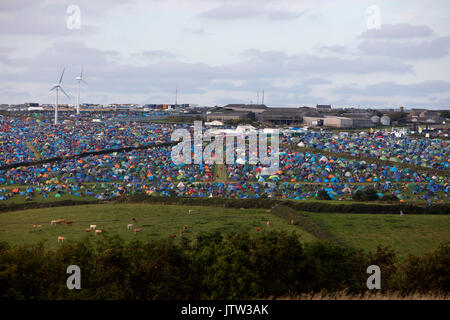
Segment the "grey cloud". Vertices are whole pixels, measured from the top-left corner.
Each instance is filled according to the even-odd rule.
[[[263,9],[255,6],[241,5],[225,5],[208,10],[200,14],[201,17],[210,19],[227,20],[233,20],[250,18],[260,16],[264,11]]]
[[[358,48],[364,53],[368,55],[374,55],[392,57],[407,59],[423,59],[438,58],[448,55],[450,48],[450,37],[441,37],[431,40],[427,40],[418,42],[406,41],[407,42],[399,41],[382,40],[378,41],[365,41],[359,44]]]
[[[323,46],[319,46],[316,48],[320,51],[323,51],[335,53],[345,53],[347,52],[347,48],[345,46],[339,45],[321,45]]]
[[[328,57],[320,57],[309,55],[288,55],[279,51],[266,51],[252,50],[246,53],[249,58],[245,61],[229,65],[213,66],[203,63],[186,63],[171,59],[163,59],[155,63],[151,61],[143,66],[134,66],[117,62],[118,51],[100,50],[88,47],[82,42],[57,41],[54,45],[45,52],[32,58],[24,59],[13,59],[9,61],[9,66],[18,68],[16,72],[0,74],[0,78],[21,81],[25,79],[53,84],[63,66],[68,67],[68,72],[78,73],[80,67],[84,65],[85,70],[90,79],[89,83],[96,83],[95,90],[114,92],[146,92],[152,88],[159,89],[170,88],[176,85],[185,86],[190,92],[199,92],[208,88],[212,85],[212,81],[226,80],[237,81],[244,81],[244,90],[266,89],[281,90],[285,92],[292,92],[309,93],[310,85],[329,84],[328,80],[317,77],[308,78],[311,82],[299,82],[296,86],[288,87],[271,87],[270,82],[276,79],[285,79],[292,75],[344,73],[397,72],[405,72],[410,71],[411,67],[392,59],[372,58],[343,59]],[[146,55],[163,57],[172,55],[164,51],[153,50],[146,53]],[[266,79],[266,83],[258,83],[259,79]]]
[[[224,20],[235,20],[255,18],[262,18],[270,20],[293,20],[298,18],[305,14],[308,11],[306,10],[299,12],[285,10],[264,8],[264,7],[257,3],[251,5],[246,4],[232,5],[225,5],[221,6],[205,11],[200,14],[200,17],[209,19]]]
[[[416,26],[408,24],[382,24],[379,29],[369,29],[361,34],[359,37],[367,39],[404,39],[419,38],[428,37],[433,35],[433,31],[427,26],[421,25]]]
[[[57,41],[47,51],[31,58],[11,59],[8,64],[13,71],[0,73],[0,80],[19,81],[28,80],[27,88],[53,84],[57,79],[63,66],[67,66],[63,82],[64,89],[70,94],[77,91],[74,79],[83,65],[89,86],[83,88],[83,96],[90,97],[105,94],[116,97],[119,95],[130,96],[167,93],[170,97],[177,86],[182,94],[203,94],[214,90],[219,92],[225,90],[242,94],[246,92],[256,101],[256,90],[265,90],[267,101],[283,103],[293,102],[299,96],[308,96],[315,85],[332,84],[322,75],[336,73],[407,72],[411,71],[411,67],[394,59],[384,58],[364,58],[346,59],[308,55],[291,55],[278,51],[249,50],[243,55],[244,61],[230,65],[213,66],[203,63],[188,63],[172,59],[150,60],[144,65],[134,66],[120,60],[119,52],[87,47],[84,42]],[[171,54],[161,50],[147,51],[149,56],[171,56]],[[49,101],[53,97],[47,94]],[[296,100],[301,104],[304,100]],[[287,85],[280,85],[285,81]]]
[[[296,85],[288,86],[273,86],[272,81],[256,79],[246,80],[239,84],[236,84],[230,81],[214,81],[207,89],[220,90],[241,91],[254,93],[255,96],[258,90],[262,95],[262,91],[267,92],[295,93],[300,94],[305,94],[310,93],[311,89],[310,85],[303,82]]]
[[[3,12],[10,12],[24,9],[28,9],[31,7],[35,6],[39,6],[39,2],[34,0],[19,0],[21,1],[15,0],[2,0],[0,3],[0,13]]]
[[[450,91],[450,82],[444,81],[427,81],[413,84],[400,84],[392,82],[384,82],[372,85],[362,87],[354,85],[345,86],[334,90],[333,92],[340,94],[352,94],[368,96],[423,96]]]
[[[305,14],[308,11],[306,10],[300,12],[296,12],[283,10],[275,10],[267,13],[267,18],[270,20],[294,20],[300,17]]]
[[[203,28],[185,28],[184,31],[195,35],[202,36],[209,36],[213,34],[209,32],[208,32]]]
[[[177,57],[178,56],[167,51],[159,50],[153,50],[151,51],[145,51],[142,53],[144,57],[148,58],[149,59],[173,59]]]
[[[396,73],[405,73],[410,72],[413,70],[412,66],[398,60],[381,57],[361,57],[350,59],[346,59],[334,57],[322,57],[305,54],[301,54],[291,58],[287,63],[287,68],[300,72],[321,73],[329,74],[334,73],[354,73],[358,74],[383,72]]]
[[[270,71],[275,75],[281,72],[286,73],[306,72],[311,73],[322,73],[326,74],[337,73],[372,73],[379,72],[404,73],[412,71],[412,66],[398,60],[384,57],[372,57],[342,58],[326,56],[320,56],[307,54],[289,55],[283,52],[274,50],[268,51],[264,51],[253,49],[244,52],[243,55],[256,58],[248,63],[241,64],[239,67],[247,70],[254,67],[258,64]]]
[[[52,8],[52,12],[40,9],[38,10],[28,10],[21,12],[10,13],[2,15],[0,19],[0,34],[15,35],[19,34],[23,35],[27,34],[34,35],[61,35],[68,36],[77,35],[95,32],[97,28],[89,24],[83,23],[83,19],[81,19],[81,28],[72,30],[67,28],[67,20],[68,16],[63,8],[58,15],[53,12],[54,8]]]

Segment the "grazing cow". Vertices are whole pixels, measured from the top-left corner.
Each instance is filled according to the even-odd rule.
[[[43,226],[41,225],[33,225],[33,228],[40,228]]]
[[[65,219],[56,219],[58,220],[53,220],[51,221],[51,225],[61,224],[62,223],[66,221]]]
[[[95,230],[96,229],[96,225],[90,225],[90,229]]]
[[[135,228],[134,230],[134,234],[138,234],[137,233],[142,231],[144,229],[142,228]]]
[[[184,225],[183,229],[186,230],[188,229],[188,226],[186,225]]]
[[[67,239],[66,238],[61,236],[58,236],[58,243],[63,242],[65,242],[63,241]]]
[[[133,224],[128,224],[127,227],[128,230],[131,230],[133,228]]]
[[[85,231],[87,232],[91,232],[92,229],[90,228],[86,228]]]
[[[72,223],[73,222],[69,220],[65,220],[66,225],[71,225]]]
[[[262,228],[257,227],[256,230],[257,231],[259,232],[261,229]]]
[[[96,235],[103,233],[103,230],[101,229],[99,229],[95,231],[96,233]]]
[[[171,234],[169,236],[170,239],[174,239],[176,236],[177,235]]]
[[[292,225],[296,224],[294,223],[294,219],[291,219],[291,225]]]
[[[195,211],[190,209],[188,212],[188,214],[191,214]]]
[[[267,221],[266,223],[267,227],[270,227],[270,221]]]
[[[133,217],[129,220],[132,221],[136,222],[136,218],[134,217]]]

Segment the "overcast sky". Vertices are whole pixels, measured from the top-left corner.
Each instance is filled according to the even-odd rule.
[[[48,91],[59,79],[62,69],[66,68],[62,86],[72,99],[61,97],[61,103],[76,103],[76,77],[84,65],[84,76],[89,85],[82,85],[81,101],[88,103],[174,103],[178,87],[178,102],[212,106],[230,103],[257,103],[257,90],[265,90],[265,104],[274,107],[294,107],[306,105],[329,104],[337,106],[386,107],[422,107],[450,109],[450,1],[446,0],[339,0],[123,0],[72,0],[68,1],[0,0],[0,103],[18,103],[27,102],[54,103],[54,92]],[[74,11],[66,12],[71,4],[80,8],[80,29],[74,29]],[[376,10],[367,9],[374,5]]]

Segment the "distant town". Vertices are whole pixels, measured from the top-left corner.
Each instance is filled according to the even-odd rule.
[[[81,117],[85,115],[91,117],[97,114],[97,121],[101,121],[102,114],[114,113],[122,117],[127,116],[129,121],[148,121],[161,120],[187,122],[198,120],[212,122],[217,125],[234,124],[256,124],[260,126],[300,126],[314,128],[340,128],[345,129],[368,128],[393,126],[408,127],[413,133],[436,136],[448,136],[448,123],[450,116],[450,110],[432,110],[413,108],[409,109],[404,107],[383,109],[350,107],[346,108],[334,108],[328,104],[319,104],[314,107],[305,106],[294,108],[269,107],[264,104],[229,104],[222,106],[206,107],[193,104],[111,104],[107,105],[91,104],[80,104]],[[0,115],[16,114],[33,115],[39,117],[50,117],[54,111],[54,104],[27,103],[21,104],[0,104]],[[61,117],[67,121],[74,116],[75,105],[60,104],[59,109]]]

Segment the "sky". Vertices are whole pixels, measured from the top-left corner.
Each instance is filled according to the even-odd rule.
[[[55,93],[49,91],[65,69],[62,86],[71,98],[60,96],[60,103],[76,104],[77,84],[75,78],[83,70],[86,83],[81,85],[81,103],[115,103],[175,103],[175,91],[177,87],[178,102],[210,106],[232,103],[259,103],[264,89],[264,104],[273,107],[296,107],[330,103],[333,107],[416,108],[450,109],[450,1],[446,0],[242,0],[69,0],[1,0],[0,5],[0,103],[54,103]]]

